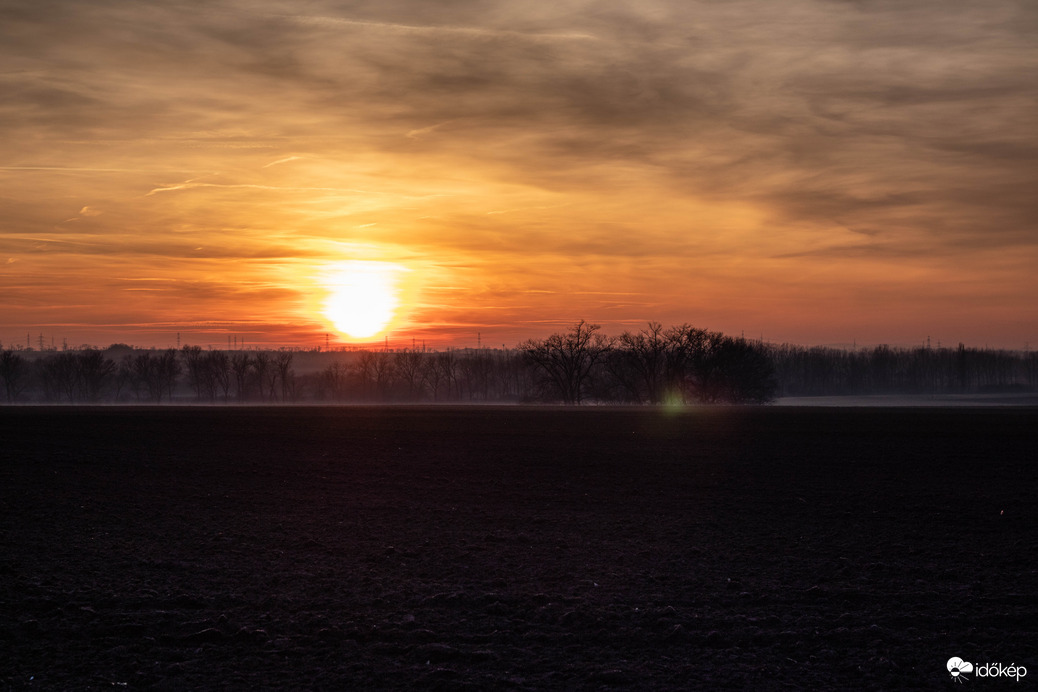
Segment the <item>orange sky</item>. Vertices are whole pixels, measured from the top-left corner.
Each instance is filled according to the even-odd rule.
[[[0,7],[0,336],[4,347],[36,340],[166,346],[176,342],[221,345],[231,336],[256,345],[323,345],[325,332],[345,344],[324,311],[329,273],[351,260],[399,264],[401,303],[387,332],[393,344],[425,340],[431,345],[510,345],[588,319],[614,335],[653,320],[803,344],[954,343],[1020,348],[1038,343],[1038,8],[1031,2],[826,1],[434,3],[396,0],[350,8],[333,1],[100,2],[26,2]]]

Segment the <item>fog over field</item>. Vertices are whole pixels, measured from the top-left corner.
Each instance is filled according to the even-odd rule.
[[[774,345],[684,325],[666,328],[652,321],[640,330],[607,337],[598,326],[583,321],[543,339],[529,339],[512,348],[429,349],[413,340],[411,348],[320,349],[301,350],[217,349],[186,345],[179,349],[137,349],[121,343],[105,349],[8,349],[0,351],[0,380],[7,403],[490,403],[639,404],[656,405],[797,403],[819,405],[891,405],[1034,404],[1038,383],[1038,353],[926,345],[910,349],[887,347],[840,349]]]

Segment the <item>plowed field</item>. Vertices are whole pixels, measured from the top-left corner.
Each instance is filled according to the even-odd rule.
[[[1022,665],[1038,680],[1038,413],[1037,409],[820,409],[726,408],[693,410],[504,408],[24,408],[0,408],[0,689],[614,689],[949,688],[948,658]],[[969,680],[978,689],[1010,689],[1009,680]]]

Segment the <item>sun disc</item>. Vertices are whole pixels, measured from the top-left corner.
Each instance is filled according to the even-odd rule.
[[[393,319],[399,304],[397,284],[397,275],[403,268],[390,263],[369,261],[353,261],[339,264],[327,281],[328,293],[324,313],[337,330],[353,338],[366,338],[377,335],[385,329]]]

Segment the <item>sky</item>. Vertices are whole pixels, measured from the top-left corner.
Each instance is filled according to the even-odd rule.
[[[0,0],[0,344],[32,343],[164,346],[182,343],[311,346],[366,341],[342,334],[328,306],[343,270],[390,267],[397,305],[385,330],[369,338],[398,345],[511,346],[588,320],[614,336],[656,320],[801,345],[936,344],[1023,349],[1038,344],[1038,4],[1027,0],[833,0],[629,1],[227,0],[143,2],[124,0]]]

